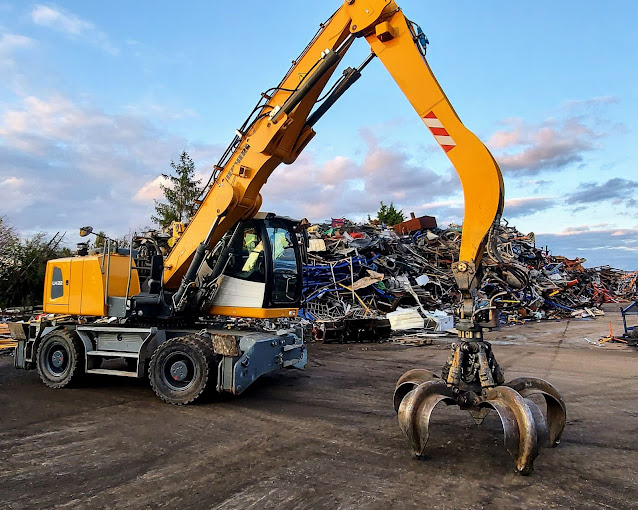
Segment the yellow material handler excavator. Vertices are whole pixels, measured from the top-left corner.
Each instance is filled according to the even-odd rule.
[[[207,391],[242,393],[257,377],[281,368],[306,366],[306,349],[297,334],[217,328],[213,317],[281,318],[295,316],[300,305],[302,281],[300,251],[293,220],[259,212],[262,201],[259,191],[279,163],[292,164],[315,134],[314,125],[360,76],[365,66],[376,56],[385,66],[459,174],[464,191],[465,213],[460,253],[452,271],[462,295],[457,321],[459,337],[440,376],[421,369],[409,371],[398,380],[394,397],[399,423],[417,457],[423,453],[428,437],[429,416],[440,401],[468,410],[479,423],[491,408],[497,412],[504,426],[505,444],[520,474],[530,473],[540,445],[558,445],[565,422],[565,406],[558,392],[546,381],[525,377],[506,384],[489,343],[483,339],[483,329],[496,326],[495,306],[478,308],[476,297],[483,251],[492,250],[494,226],[500,222],[504,191],[502,175],[489,150],[461,122],[430,69],[425,57],[427,39],[417,24],[409,21],[393,0],[347,0],[320,28],[277,87],[265,91],[217,164],[194,217],[185,229],[176,228],[167,251],[158,233],[140,237],[129,250],[118,249],[108,239],[103,249],[79,256],[49,261],[46,272],[44,310],[55,317],[9,326],[18,343],[15,360],[16,368],[37,369],[44,383],[57,389],[71,384],[84,372],[149,378],[156,395],[172,404],[192,403]],[[357,39],[367,40],[372,52],[358,68],[346,68],[322,101],[318,101],[342,58]],[[125,358],[128,371],[101,365],[114,358]],[[527,396],[539,392],[546,400],[546,413]]]

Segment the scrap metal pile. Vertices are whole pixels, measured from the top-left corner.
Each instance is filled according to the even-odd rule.
[[[355,224],[343,219],[333,220],[331,224],[317,224],[308,228],[308,247],[307,262],[304,266],[304,305],[299,314],[312,322],[315,339],[323,341],[371,340],[386,336],[393,330],[422,329],[445,331],[453,328],[453,311],[459,300],[459,295],[450,265],[458,258],[462,227],[452,225],[446,229],[437,228],[434,217],[413,218],[391,229],[377,223]],[[490,299],[498,306],[500,323],[521,323],[527,320],[551,319],[563,317],[593,317],[604,314],[597,308],[601,303],[633,300],[638,297],[637,274],[604,267],[589,269],[583,268],[584,259],[573,259],[551,254],[550,250],[536,247],[534,233],[524,234],[503,221],[496,232],[496,254],[485,254],[483,261],[483,277],[479,287],[479,306],[490,306]]]

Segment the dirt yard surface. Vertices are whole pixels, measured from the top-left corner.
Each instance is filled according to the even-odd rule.
[[[286,371],[263,378],[242,396],[183,408],[163,404],[144,381],[94,376],[78,389],[53,390],[42,385],[35,371],[15,371],[12,357],[0,356],[0,508],[170,508],[189,509],[386,508],[561,508],[588,509],[638,507],[638,350],[616,344],[598,348],[583,339],[597,340],[607,332],[609,319],[620,334],[620,317],[615,306],[597,320],[566,320],[509,327],[488,334],[507,379],[528,375],[545,378],[561,390],[567,404],[568,420],[560,447],[541,450],[531,477],[518,476],[503,445],[500,421],[494,412],[478,427],[467,413],[453,407],[434,410],[427,459],[413,460],[391,404],[395,380],[407,369],[421,367],[439,371],[448,354],[448,340],[419,348],[392,344],[309,345],[309,367],[304,371]]]

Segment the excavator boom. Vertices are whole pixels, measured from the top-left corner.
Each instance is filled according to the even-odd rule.
[[[259,191],[274,169],[281,163],[291,164],[315,134],[312,127],[317,120],[316,102],[338,64],[356,38],[365,38],[373,52],[382,62],[458,172],[464,190],[465,208],[462,243],[459,258],[461,268],[467,268],[458,280],[466,299],[466,312],[471,314],[472,300],[470,292],[476,284],[476,273],[492,225],[499,220],[503,205],[503,181],[497,163],[479,139],[463,125],[432,72],[425,58],[424,38],[392,0],[347,0],[320,29],[278,86],[266,92],[250,119],[237,133],[226,154],[217,166],[214,181],[208,190],[197,213],[165,261],[164,284],[166,288],[186,287],[192,282],[183,280],[203,239],[204,249],[213,246],[238,220],[251,218],[261,206]],[[331,104],[337,99],[327,98],[326,103]],[[337,97],[343,91],[337,88]],[[321,116],[327,108],[321,107]]]

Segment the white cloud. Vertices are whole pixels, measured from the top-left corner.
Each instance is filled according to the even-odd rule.
[[[425,209],[431,209],[445,207],[463,207],[463,200],[449,200],[447,201],[441,201],[425,203],[419,206],[420,208]]]
[[[600,121],[595,120],[592,109],[605,108],[617,100],[612,97],[602,97],[581,101],[569,101],[563,105],[557,118],[549,118],[538,124],[531,123],[519,118],[504,119],[501,123],[505,128],[493,133],[486,145],[496,151],[495,157],[503,171],[523,175],[531,175],[546,171],[558,170],[584,161],[586,153],[599,149],[599,141],[609,130],[605,133],[596,130],[589,125],[601,125]]]
[[[32,191],[23,178],[12,176],[4,178],[0,177],[0,194],[3,198],[0,202],[0,212],[4,211],[8,214],[14,213],[19,213],[34,202],[35,198]]]
[[[543,171],[560,169],[583,160],[583,154],[596,148],[595,141],[600,135],[591,130],[578,119],[572,118],[562,121],[549,119],[538,125],[531,125],[520,119],[511,119],[504,122],[509,125],[507,129],[495,132],[487,142],[488,147],[506,150],[495,156],[503,172],[516,172],[520,174],[535,174]]]
[[[0,182],[0,186],[20,186],[24,183],[24,179],[12,176],[7,178]]]
[[[35,41],[31,38],[20,34],[5,33],[0,36],[0,56],[9,54],[15,50],[18,49],[28,48],[33,46]]]
[[[18,51],[31,48],[35,45],[35,40],[29,37],[19,34],[5,33],[0,35],[0,69],[7,73],[15,67],[14,53]]]
[[[68,13],[64,13],[61,11],[45,5],[36,5],[31,14],[33,22],[40,25],[48,27],[75,35],[79,35],[88,31],[94,30],[95,26],[91,23],[82,19],[75,15]]]
[[[506,199],[504,205],[504,217],[507,219],[521,217],[532,214],[536,212],[556,206],[556,199],[553,197],[535,197],[527,197]],[[417,209],[419,213],[436,216],[439,224],[441,225],[449,223],[462,223],[464,212],[464,201],[460,199],[454,200],[438,201],[421,204]]]
[[[11,186],[13,199],[0,201],[0,213],[10,216],[16,227],[34,230],[73,231],[80,223],[93,224],[115,234],[127,231],[129,227],[148,223],[158,185],[158,175],[170,171],[170,159],[177,159],[182,150],[187,150],[198,166],[198,176],[206,175],[221,152],[221,147],[189,143],[183,138],[163,131],[144,118],[128,114],[112,114],[90,105],[75,102],[59,93],[49,97],[28,96],[2,114],[0,122],[0,189],[4,193]]]
[[[366,147],[365,155],[361,164],[346,156],[337,156],[321,164],[317,162],[310,149],[291,166],[282,165],[276,169],[262,190],[264,205],[262,209],[297,217],[307,217],[314,221],[320,221],[329,217],[346,216],[354,220],[365,219],[368,213],[372,215],[378,210],[380,200],[388,204],[392,201],[399,209],[404,208],[406,213],[416,209],[427,198],[433,199],[452,195],[461,190],[458,178],[451,172],[441,175],[429,169],[425,164],[413,162],[409,155],[398,149],[381,146],[372,132],[364,127],[359,134]]]
[[[603,265],[608,265],[626,270],[638,270],[638,263],[635,252],[638,251],[638,229],[619,229],[607,224],[593,224],[569,227],[558,233],[536,233],[537,246],[549,246],[553,254],[562,255],[572,258],[577,256],[586,258],[588,267]]]
[[[514,218],[521,217],[532,214],[536,212],[551,208],[557,205],[557,201],[555,197],[550,197],[542,196],[540,197],[530,197],[506,199],[504,205],[504,216],[508,218]]]
[[[72,13],[50,6],[40,4],[35,6],[31,12],[31,19],[35,24],[56,30],[65,34],[73,38],[80,38],[89,42],[101,48],[108,53],[115,55],[119,53],[119,49],[112,44],[106,34],[97,29],[93,23],[87,21]]]
[[[593,230],[598,230],[608,228],[614,226],[609,223],[597,223],[599,224],[583,225],[569,226],[565,228],[560,232],[554,235],[572,235],[578,233],[587,232]]]
[[[624,203],[630,207],[635,207],[637,203],[628,190],[632,190],[636,188],[638,182],[626,179],[616,177],[603,182],[589,182],[581,183],[575,191],[566,195],[566,203],[570,205],[599,203],[605,201],[611,201],[615,204],[620,204]]]
[[[569,109],[576,109],[580,111],[583,107],[587,108],[594,107],[601,105],[613,104],[618,102],[618,98],[614,96],[600,96],[581,100],[569,100],[564,103],[564,108]]]
[[[135,201],[148,204],[149,203],[153,203],[153,200],[162,198],[162,185],[167,186],[168,182],[163,176],[159,176],[147,182],[137,191],[133,197]]]

